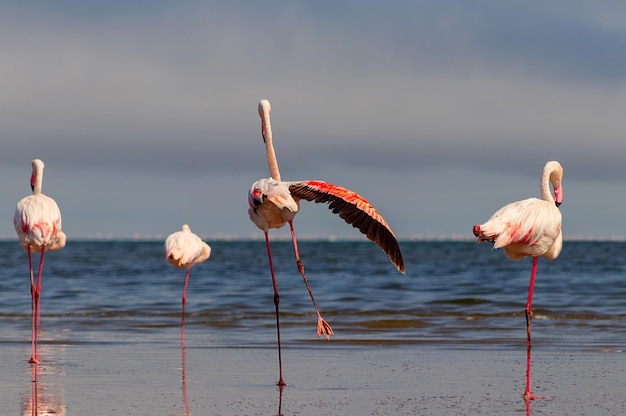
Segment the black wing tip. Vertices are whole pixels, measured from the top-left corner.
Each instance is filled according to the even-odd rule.
[[[397,270],[404,275],[406,274],[406,270],[402,254],[398,243],[393,233],[389,229],[379,222],[375,221],[374,223],[378,226],[376,228],[380,234],[375,235],[375,238],[371,238],[368,234],[368,238],[379,246],[383,250]]]
[[[403,261],[399,261],[401,262],[399,264],[394,262],[394,264],[399,272],[404,275],[406,275],[406,271],[405,266]]]
[[[406,270],[404,262],[399,246],[394,239],[394,245],[395,245],[393,253],[388,252],[387,250],[383,249],[388,255],[392,263],[401,274],[406,275]]]
[[[290,192],[299,198],[318,203],[328,203],[328,208],[330,209],[347,223],[356,228],[370,240],[379,246],[388,257],[397,270],[404,275],[406,274],[405,264],[398,244],[394,234],[388,227],[366,213],[358,209],[354,204],[343,199],[326,193],[313,191],[306,183],[294,183],[289,186]]]

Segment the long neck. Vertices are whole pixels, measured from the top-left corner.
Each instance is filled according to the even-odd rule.
[[[33,195],[36,195],[41,194],[42,190],[43,169],[37,167],[33,170],[31,178],[31,186],[33,191]]]
[[[550,176],[553,170],[545,168],[543,172],[541,182],[541,195],[542,199],[551,203],[555,203],[555,200],[550,189]]]
[[[268,110],[262,114],[262,123],[263,135],[265,143],[269,170],[272,178],[278,181],[282,180],[281,179],[278,164],[272,141],[272,135],[270,119]]]

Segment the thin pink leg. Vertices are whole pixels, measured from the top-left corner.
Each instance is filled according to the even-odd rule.
[[[42,275],[43,266],[44,262],[45,248],[43,246],[42,248],[36,285],[33,280],[32,266],[32,262],[30,254],[30,245],[29,247],[29,261],[31,269],[31,286],[35,286],[34,294],[35,314],[33,327],[34,337],[34,350],[32,354],[33,355],[29,361],[29,362],[37,364],[41,362],[38,353],[38,338],[40,318],[40,299]]]
[[[307,289],[318,317],[317,330],[317,336],[324,335],[328,341],[334,333],[330,326],[322,317],[317,306],[317,305],[305,274],[304,266],[301,262],[296,238],[293,226],[292,221],[289,221],[296,260],[298,269],[302,276]]]
[[[529,289],[528,298],[525,311],[527,330],[527,359],[526,382],[526,389],[523,397],[527,400],[531,400],[537,398],[530,392],[531,368],[531,331],[532,309],[532,299],[534,288],[537,267],[538,257],[534,257],[533,260],[531,275]]]
[[[37,284],[37,291],[36,289],[37,296],[36,301],[37,299],[37,306],[36,315],[37,325],[39,325],[40,321],[40,298],[42,275],[44,261],[45,247],[42,247],[38,273]]]
[[[188,285],[190,270],[191,269],[187,269],[186,273],[186,277],[184,286],[184,290],[182,299],[183,309],[186,302],[186,296]]]
[[[281,387],[287,385],[283,379],[282,366],[281,346],[280,335],[279,310],[279,304],[280,300],[277,287],[270,246],[269,239],[268,231],[264,231],[265,237],[269,263],[271,274],[274,292],[274,302],[276,314],[277,342],[278,349],[279,369],[279,380],[277,385]]]
[[[29,265],[31,284],[31,357],[29,360],[30,363],[38,363],[37,352],[37,323],[36,319],[37,311],[36,309],[37,305],[36,294],[37,290],[34,278],[34,275],[32,263],[32,257],[31,248],[28,244],[27,251],[28,255]]]
[[[182,298],[182,315],[181,334],[181,344],[184,346],[185,314],[186,296],[188,284],[189,279],[190,269],[187,269],[186,274],[185,282],[184,286],[184,290]]]

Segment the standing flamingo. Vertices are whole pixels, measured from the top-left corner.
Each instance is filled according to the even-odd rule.
[[[558,161],[550,161],[544,166],[541,182],[541,199],[531,198],[511,203],[501,208],[484,224],[473,226],[473,232],[479,242],[488,241],[494,243],[494,248],[503,248],[505,255],[509,258],[517,261],[525,257],[533,257],[532,268],[527,302],[525,310],[527,333],[527,363],[526,386],[524,398],[528,400],[536,398],[530,391],[530,373],[531,327],[532,311],[531,307],[537,266],[539,256],[553,260],[557,258],[562,248],[561,213],[558,208],[561,204],[563,195],[562,186],[563,168]],[[554,197],[550,191],[549,184],[552,184]]]
[[[279,228],[289,223],[297,266],[303,278],[318,317],[317,328],[317,336],[324,335],[328,340],[334,333],[329,324],[322,318],[307,279],[300,257],[293,225],[293,220],[299,209],[299,201],[303,199],[320,203],[329,203],[329,208],[347,222],[360,231],[382,248],[399,271],[404,274],[405,268],[401,252],[393,232],[384,219],[372,205],[357,193],[336,185],[314,180],[290,182],[281,181],[278,165],[273,146],[270,119],[271,106],[268,100],[260,100],[258,110],[262,123],[262,135],[264,139],[271,178],[261,179],[253,184],[248,194],[249,208],[248,213],[253,223],[264,232],[274,292],[274,300],[276,315],[279,363],[279,386],[286,386],[282,373],[279,315],[279,297],[273,265],[268,233],[270,228]]]
[[[28,253],[31,284],[31,310],[32,314],[31,321],[31,357],[29,362],[37,364],[40,360],[37,352],[38,336],[38,327],[40,319],[40,303],[41,281],[45,250],[53,251],[62,249],[66,243],[66,235],[61,231],[62,227],[61,213],[55,201],[42,193],[42,186],[44,163],[36,158],[32,163],[31,188],[33,193],[20,200],[17,204],[13,222],[21,245]],[[34,276],[31,252],[41,252],[38,274],[36,282]]]
[[[186,274],[183,294],[182,299],[182,343],[184,346],[184,321],[186,298],[190,269],[195,265],[203,262],[209,258],[211,251],[210,246],[201,240],[200,237],[193,233],[188,225],[184,224],[181,231],[173,233],[167,237],[164,246],[165,258],[173,267],[186,269]]]

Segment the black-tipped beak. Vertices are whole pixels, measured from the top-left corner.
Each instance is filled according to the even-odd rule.
[[[560,207],[561,203],[562,202],[555,202],[556,207]]]
[[[31,185],[31,191],[34,191],[34,185]]]

